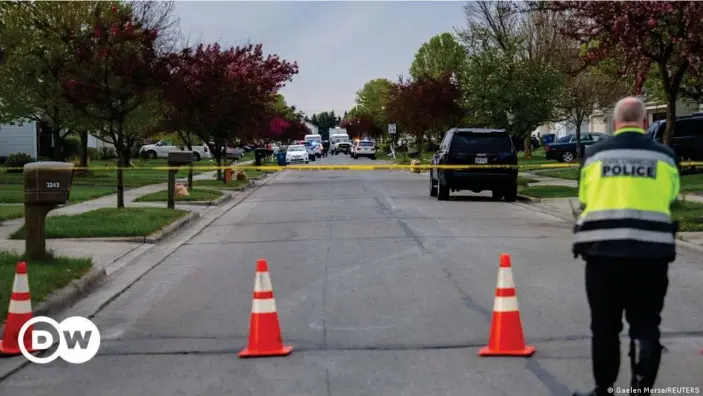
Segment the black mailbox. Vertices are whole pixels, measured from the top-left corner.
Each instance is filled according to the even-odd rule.
[[[193,162],[193,154],[190,152],[169,152],[168,155],[168,164],[177,166],[188,165]]]
[[[32,204],[42,204],[55,205],[64,204],[68,201],[72,184],[73,172],[73,163],[55,162],[35,162],[24,165],[25,203]]]

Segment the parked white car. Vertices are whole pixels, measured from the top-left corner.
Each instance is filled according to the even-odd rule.
[[[368,157],[374,160],[376,159],[376,148],[374,142],[364,140],[356,142],[352,147],[352,150],[351,154],[352,158],[357,159],[360,157]]]
[[[286,164],[302,163],[306,163],[305,164],[309,163],[309,153],[305,145],[288,145],[286,153]]]
[[[145,145],[140,148],[140,156],[144,156],[148,158],[167,158],[169,152],[181,152],[186,151],[175,145],[174,143],[167,140],[161,140],[154,144]],[[204,158],[208,159],[212,158],[212,154],[206,144],[204,144],[193,147],[193,160],[198,161]]]

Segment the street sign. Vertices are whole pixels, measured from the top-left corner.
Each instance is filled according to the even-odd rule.
[[[388,133],[391,134],[396,134],[396,124],[388,124]]]

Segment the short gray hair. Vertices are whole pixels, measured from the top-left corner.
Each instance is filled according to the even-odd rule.
[[[644,101],[641,98],[633,96],[628,96],[618,101],[614,109],[614,120],[618,123],[640,123],[646,118],[646,109]]]

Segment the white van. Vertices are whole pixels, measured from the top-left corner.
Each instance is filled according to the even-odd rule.
[[[304,136],[304,141],[307,141],[316,142],[320,144],[322,143],[322,136],[319,134],[309,134]]]
[[[348,155],[350,154],[351,147],[351,143],[348,134],[344,133],[336,133],[330,135],[330,150],[333,155],[336,155],[340,153],[344,153]]]

